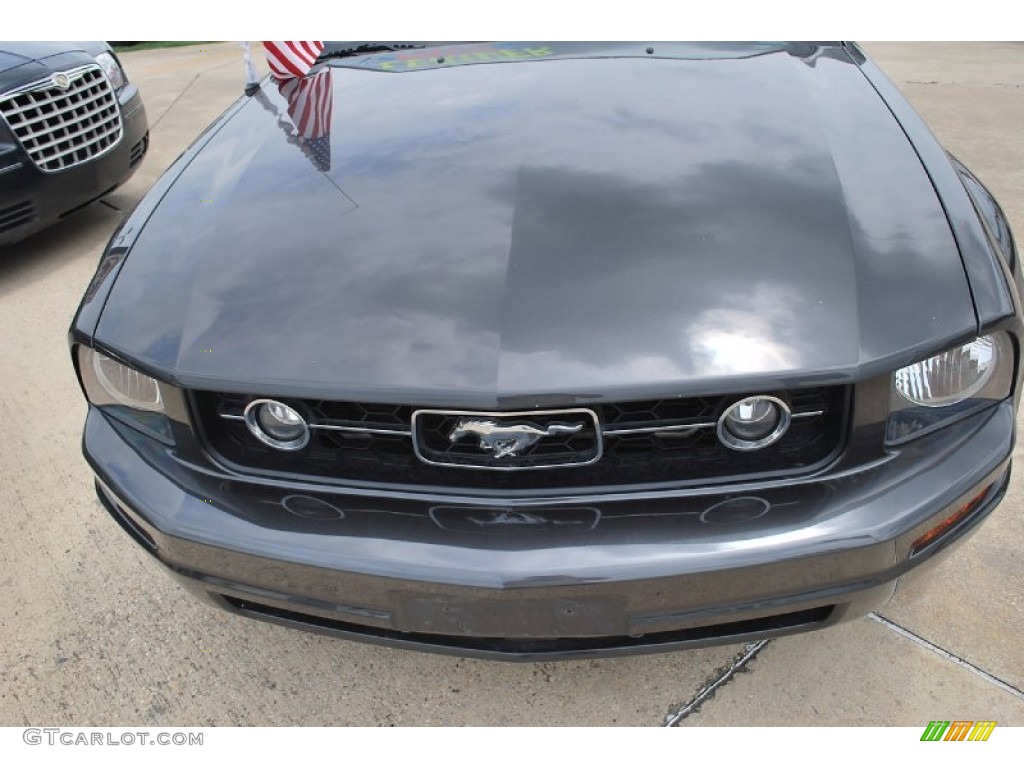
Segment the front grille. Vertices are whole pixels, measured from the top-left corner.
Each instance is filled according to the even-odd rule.
[[[70,81],[66,89],[61,88],[49,77],[0,96],[0,113],[37,167],[48,172],[60,171],[87,161],[111,149],[120,140],[122,132],[121,115],[115,95],[99,67],[90,65],[59,74],[53,78],[63,75]]]
[[[566,467],[530,468],[519,471],[488,471],[480,466],[447,466],[425,462],[417,453],[417,443],[450,435],[451,424],[433,426],[434,435],[413,440],[413,416],[418,407],[281,398],[302,412],[313,427],[309,444],[300,451],[284,452],[263,444],[250,433],[242,417],[246,404],[257,396],[207,392],[192,392],[193,404],[203,441],[216,457],[239,471],[326,479],[330,482],[439,487],[480,491],[582,492],[599,487],[653,484],[674,486],[791,475],[815,470],[837,454],[844,434],[849,392],[844,386],[803,390],[785,395],[794,415],[790,428],[778,442],[761,450],[740,453],[721,444],[714,427],[721,413],[743,395],[679,398],[584,406],[597,417],[598,459]],[[557,454],[575,449],[590,451],[592,427],[570,436],[553,435],[550,450]],[[564,417],[556,414],[544,418],[571,423],[574,408],[568,407]]]
[[[6,232],[30,223],[35,220],[36,216],[35,207],[31,201],[26,201],[1,209],[0,210],[0,233]]]

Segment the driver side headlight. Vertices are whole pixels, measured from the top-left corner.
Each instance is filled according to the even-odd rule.
[[[120,421],[164,442],[173,442],[172,433],[165,409],[165,384],[99,351],[84,345],[78,345],[79,372],[86,396],[90,403]]]
[[[889,444],[897,444],[931,431],[1009,397],[1012,391],[1014,364],[1014,348],[1007,333],[999,332],[983,336],[893,372],[886,439]]]

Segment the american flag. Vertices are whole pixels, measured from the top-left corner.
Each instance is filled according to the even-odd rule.
[[[329,67],[324,67],[314,75],[277,82],[278,91],[286,102],[286,114],[272,103],[265,89],[257,85],[251,96],[260,106],[273,116],[278,127],[285,134],[287,142],[298,146],[326,182],[332,185],[347,202],[348,208],[340,215],[345,215],[360,207],[331,177],[331,161],[330,136],[333,107],[333,95],[332,72]]]
[[[271,73],[279,80],[286,80],[292,78],[301,78],[307,75],[324,47],[322,41],[262,41]]]
[[[296,142],[319,171],[326,172],[331,169],[330,133],[333,104],[333,91],[330,68],[326,68],[314,75],[286,81],[279,84],[280,93],[287,101],[287,112],[297,131]]]

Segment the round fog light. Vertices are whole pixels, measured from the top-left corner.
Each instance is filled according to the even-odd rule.
[[[245,410],[245,421],[251,433],[262,442],[279,450],[294,451],[305,447],[309,440],[309,427],[300,413],[290,406],[274,400],[260,399],[249,402]]]
[[[782,437],[790,424],[791,413],[786,403],[775,397],[762,395],[746,398],[734,403],[726,410],[718,421],[717,430],[720,441],[730,449],[745,451],[757,450],[771,445]]]

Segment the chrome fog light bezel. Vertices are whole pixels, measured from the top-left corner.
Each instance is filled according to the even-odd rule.
[[[787,403],[778,397],[767,395],[752,395],[736,401],[727,408],[718,419],[716,431],[719,441],[728,448],[739,451],[753,451],[765,448],[773,444],[783,437],[790,425],[792,418],[792,413]],[[763,437],[755,440],[746,440],[737,436],[729,430],[726,422],[730,414],[737,408],[752,400],[765,400],[771,402],[777,407],[779,415],[777,424],[771,432]]]
[[[245,408],[244,415],[245,422],[251,434],[265,444],[278,450],[287,451],[298,451],[305,447],[310,439],[310,431],[309,424],[299,411],[291,406],[278,400],[266,398],[261,398],[250,401]],[[276,405],[286,408],[296,414],[302,426],[302,433],[299,437],[292,440],[281,440],[274,437],[264,430],[259,421],[259,411],[265,405]]]

